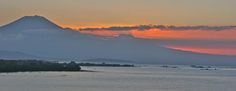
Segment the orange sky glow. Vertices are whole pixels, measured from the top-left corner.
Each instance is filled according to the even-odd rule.
[[[223,31],[208,30],[204,31],[206,30],[166,30],[154,29],[151,29],[147,30],[131,30],[125,31],[127,30],[121,31],[123,30],[116,31],[108,30],[90,31],[80,31],[81,33],[97,35],[102,36],[115,36],[115,37],[120,35],[121,34],[130,34],[135,37],[137,38],[154,39],[176,39],[197,40],[236,40],[236,35],[235,37],[236,30],[221,30]]]
[[[123,30],[116,31],[108,30],[90,31],[79,31],[82,33],[96,35],[100,36],[117,37],[122,34],[127,34],[131,35],[136,38],[153,39],[165,39],[172,40],[170,39],[187,40],[209,40],[228,41],[232,41],[236,40],[236,35],[235,37],[236,31],[236,30],[224,30],[220,31],[210,30],[166,30],[154,29],[151,29],[147,30],[128,30],[121,31]],[[209,47],[205,47],[196,45],[192,46],[183,46],[171,45],[167,45],[169,46],[165,46],[165,47],[173,49],[181,50],[185,51],[189,51],[199,53],[217,54],[222,55],[236,55],[236,50],[234,49],[225,47],[219,48],[213,47],[215,46]]]
[[[213,54],[220,55],[234,55],[235,57],[236,53],[236,50],[231,48],[217,48],[211,47],[213,48],[206,47],[202,47],[188,46],[178,46],[172,45],[174,46],[166,46],[166,48],[168,48],[178,50],[187,51],[199,53]]]

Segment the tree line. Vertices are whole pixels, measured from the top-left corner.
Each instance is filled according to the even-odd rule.
[[[49,61],[33,60],[0,60],[0,72],[17,72],[34,71],[80,71],[81,69],[80,65],[72,61],[68,63],[51,62]]]

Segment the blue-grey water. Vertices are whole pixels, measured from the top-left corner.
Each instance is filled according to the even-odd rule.
[[[217,68],[217,70],[203,70],[191,68],[190,67],[180,66],[182,67],[174,68],[150,67],[119,68],[107,67],[83,67],[83,69],[94,70],[98,72],[35,72],[29,73],[31,72],[15,73],[0,73],[0,91],[236,91],[236,69],[230,68]]]

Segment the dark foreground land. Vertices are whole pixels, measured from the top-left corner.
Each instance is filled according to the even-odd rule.
[[[134,67],[134,65],[130,65],[126,64],[122,65],[123,64],[112,64],[100,63],[102,64],[94,63],[77,63],[73,61],[72,61],[68,63],[53,62],[49,61],[35,60],[0,60],[0,72],[27,72],[44,71],[80,71],[84,72],[86,70],[81,70],[81,67],[79,66],[93,66],[110,67]]]
[[[81,69],[80,65],[74,62],[66,63],[51,62],[47,61],[31,60],[0,60],[0,72],[18,72],[35,71],[81,71]]]
[[[135,65],[127,64],[115,64],[101,63],[77,63],[81,66],[91,66],[104,67],[135,67]]]

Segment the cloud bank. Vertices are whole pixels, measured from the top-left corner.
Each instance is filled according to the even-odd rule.
[[[236,26],[172,26],[154,25],[141,25],[139,26],[123,27],[119,27],[99,28],[86,28],[80,29],[81,34],[82,33],[95,35],[102,36],[118,37],[118,36],[126,34],[127,35],[131,35],[137,38],[154,39],[182,39],[193,40],[191,39],[198,40],[236,40],[236,38],[234,35],[236,32]]]
[[[148,39],[154,40],[157,43],[163,43],[163,45],[167,48],[175,49],[180,50],[196,52],[201,53],[217,54],[226,55],[236,55],[235,45],[236,43],[236,26],[173,26],[153,25],[140,25],[142,26],[121,27],[98,28],[88,28],[80,29],[81,34],[82,33],[100,36],[113,37],[118,37],[121,35],[129,35],[135,37],[135,38]]]
[[[118,26],[106,28],[83,28],[79,30],[84,31],[91,31],[106,30],[119,31],[138,30],[148,30],[153,29],[168,30],[213,30],[217,31],[224,30],[229,30],[236,29],[236,26],[172,26],[156,25],[140,25],[138,26]]]

